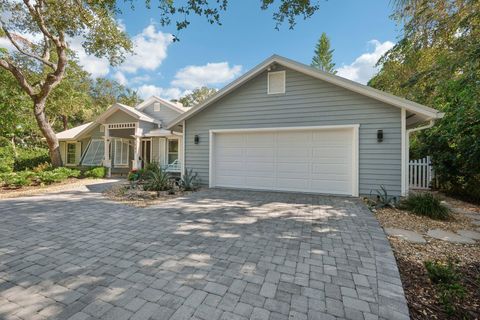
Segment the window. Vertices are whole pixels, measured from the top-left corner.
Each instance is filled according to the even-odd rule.
[[[69,165],[75,165],[76,163],[76,143],[74,142],[69,142],[67,143],[66,160],[66,164]]]
[[[86,151],[82,161],[82,165],[89,166],[97,166],[101,165],[104,158],[104,141],[99,139],[95,139],[90,142],[90,143]]]
[[[123,167],[128,166],[129,156],[129,145],[128,140],[120,139],[115,139],[115,150],[114,163],[115,167]]]
[[[168,140],[168,164],[170,164],[174,162],[174,161],[178,159],[178,140]]]
[[[159,110],[160,112],[160,103],[156,102],[154,104],[154,111],[158,112]]]
[[[267,78],[268,94],[281,94],[285,93],[285,71],[278,71],[276,72],[269,72]]]

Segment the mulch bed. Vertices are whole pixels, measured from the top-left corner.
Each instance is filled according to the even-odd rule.
[[[97,183],[103,181],[100,179],[86,178],[82,179],[74,178],[70,178],[60,182],[49,185],[26,186],[19,188],[10,188],[0,187],[0,199],[14,198],[19,197],[30,196],[53,192],[57,192],[65,190],[65,188],[78,187],[86,185],[93,183]]]
[[[192,192],[184,192],[176,189],[174,194],[170,194],[167,192],[152,192],[142,191],[140,186],[140,189],[129,189],[129,183],[121,183],[113,186],[104,192],[104,196],[113,201],[121,203],[135,207],[143,208],[162,203],[166,201],[190,194]]]
[[[406,297],[412,319],[480,319],[480,247],[479,242],[472,245],[456,244],[434,239],[425,235],[426,231],[430,229],[439,228],[444,230],[455,231],[462,229],[475,230],[479,227],[471,223],[471,219],[460,213],[453,213],[451,221],[439,221],[415,215],[396,209],[383,209],[376,212],[377,218],[383,227],[390,227],[401,228],[416,231],[422,234],[427,241],[427,244],[414,244],[395,237],[389,237],[399,268]],[[467,291],[465,300],[455,302],[456,310],[455,315],[448,315],[439,301],[437,288],[431,283],[424,265],[424,261],[440,261],[445,262],[449,260],[456,261],[458,270],[462,276],[460,281]],[[456,200],[445,198],[450,205],[476,212],[480,212],[480,207],[472,205]]]

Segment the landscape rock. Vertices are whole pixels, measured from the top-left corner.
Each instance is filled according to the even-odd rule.
[[[394,236],[413,243],[426,243],[426,241],[419,233],[412,231],[403,229],[393,228],[386,228],[384,229],[387,235]]]
[[[433,238],[449,242],[456,243],[469,244],[473,244],[476,242],[470,238],[462,236],[458,234],[440,229],[432,229],[427,232],[427,235]]]
[[[464,237],[470,238],[476,240],[480,240],[480,232],[475,231],[471,230],[469,230],[463,229],[465,230],[461,230],[457,231],[457,233]]]

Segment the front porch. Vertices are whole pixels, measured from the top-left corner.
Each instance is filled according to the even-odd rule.
[[[123,175],[132,170],[137,170],[143,168],[150,163],[158,163],[168,172],[176,174],[180,174],[182,170],[183,156],[183,138],[182,133],[166,130],[159,128],[149,128],[140,122],[125,122],[121,123],[105,123],[100,126],[100,131],[104,134],[97,139],[92,138],[82,158],[82,165],[88,166],[100,164],[108,168],[108,175]]]

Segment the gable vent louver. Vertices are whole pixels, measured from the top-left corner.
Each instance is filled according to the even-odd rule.
[[[268,75],[268,94],[281,94],[285,93],[285,71],[277,71],[275,72],[269,72]]]

